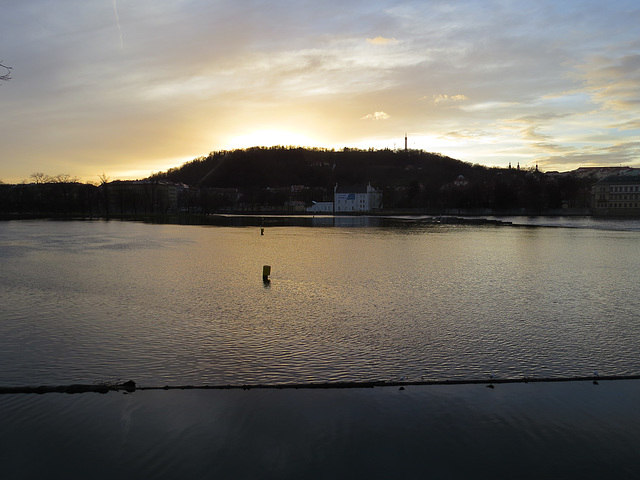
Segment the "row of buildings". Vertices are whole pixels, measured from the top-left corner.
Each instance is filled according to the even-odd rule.
[[[640,215],[640,174],[634,174],[632,175],[617,175],[605,177],[594,184],[592,188],[592,212],[596,215],[618,215],[622,216],[633,215]]]
[[[193,196],[186,185],[163,182],[127,181],[119,181],[106,184],[101,187],[105,193],[106,202],[109,213],[117,214],[132,213],[171,213],[189,209],[189,198]],[[282,210],[286,212],[305,212],[326,214],[343,213],[366,213],[382,209],[382,192],[369,185],[334,185],[333,201],[312,202],[312,206],[307,206],[304,201],[289,199],[283,202]],[[273,211],[274,205],[264,206],[257,202],[244,201],[237,189],[201,189],[199,196],[209,196],[208,204],[235,205],[235,211],[253,211],[265,208]],[[291,191],[295,193],[295,185]]]
[[[0,184],[0,213],[49,213],[70,215],[79,213],[84,215],[103,214],[109,215],[187,213],[253,213],[257,212],[331,214],[354,214],[374,212],[383,208],[383,196],[381,191],[370,184],[351,185],[335,184],[333,190],[313,189],[300,185],[289,187],[242,191],[236,188],[193,188],[186,185],[160,181],[144,180],[140,181],[116,181],[103,184],[99,187],[88,184],[72,183],[51,183],[8,185]],[[588,171],[576,172],[585,175],[586,186],[583,212],[598,215],[640,216],[640,169],[625,169],[615,170],[611,167],[601,172]],[[460,175],[455,181],[440,188],[440,197],[446,199],[454,193],[460,195],[473,190],[475,185]],[[386,189],[385,193],[390,195],[386,203],[393,209],[394,189]],[[444,202],[439,209],[447,208]],[[571,205],[561,207],[571,209]],[[466,211],[464,205],[459,209]]]

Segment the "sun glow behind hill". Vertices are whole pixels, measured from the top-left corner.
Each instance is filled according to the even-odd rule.
[[[250,133],[234,137],[228,142],[227,149],[241,149],[255,147],[288,146],[294,146],[309,147],[314,146],[317,142],[304,135],[287,130],[269,129],[267,130],[257,130]]]
[[[273,145],[319,148],[404,149],[404,133],[408,133],[408,147],[484,165],[534,167],[568,172],[581,166],[640,166],[637,94],[639,90],[637,25],[640,1],[599,2],[538,0],[499,3],[501,7],[487,10],[485,1],[427,2],[420,0],[334,3],[341,8],[329,8],[325,2],[255,2],[248,11],[245,2],[206,2],[195,0],[115,3],[107,9],[104,2],[34,0],[3,3],[4,63],[13,67],[11,80],[0,85],[4,116],[0,117],[0,181],[17,184],[37,171],[52,176],[68,174],[88,181],[103,173],[112,178],[140,178],[212,152]],[[47,56],[41,55],[42,45],[47,44]]]

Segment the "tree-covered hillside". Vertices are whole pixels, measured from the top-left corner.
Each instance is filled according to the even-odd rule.
[[[594,181],[567,177],[557,178],[532,170],[493,168],[465,162],[438,154],[415,150],[367,150],[351,149],[335,150],[288,147],[255,148],[215,152],[153,176],[153,180],[167,181],[201,188],[205,192],[209,189],[237,189],[243,196],[243,200],[253,205],[277,205],[289,200],[311,201],[332,200],[334,184],[370,184],[383,192],[384,208],[413,208],[434,210],[448,208],[526,209],[530,211],[539,211],[569,206],[582,208],[589,205],[589,187]],[[305,186],[293,196],[290,189],[294,186]]]
[[[225,212],[300,212],[315,202],[334,201],[334,185],[350,186],[370,184],[382,193],[382,205],[386,211],[401,210],[424,213],[442,213],[455,209],[491,211],[495,213],[542,213],[565,208],[588,208],[590,201],[590,187],[597,179],[582,175],[564,174],[545,174],[536,169],[494,168],[467,163],[438,154],[415,150],[336,150],[273,147],[215,152],[140,181],[109,181],[106,177],[99,186],[81,184],[68,176],[49,177],[43,174],[33,174],[31,183],[24,182],[18,185],[0,185],[0,214],[49,214],[61,216],[104,214],[210,213]]]
[[[337,183],[371,183],[378,186],[407,186],[416,181],[425,184],[435,183],[438,187],[453,180],[460,175],[467,177],[484,177],[490,169],[482,166],[473,165],[440,155],[421,151],[364,150],[346,149],[340,151],[317,149],[275,147],[267,148],[255,148],[243,150],[213,152],[206,157],[201,157],[176,168],[154,175],[164,180],[183,183],[191,186],[227,188],[231,187],[244,188],[286,187],[293,185],[303,185],[311,187],[327,187]]]

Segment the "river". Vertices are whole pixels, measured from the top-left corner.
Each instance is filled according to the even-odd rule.
[[[131,378],[142,385],[289,383],[413,379],[443,380],[458,379],[586,376],[596,370],[605,375],[640,374],[640,278],[639,231],[583,227],[580,223],[563,227],[439,225],[403,221],[379,226],[359,227],[358,218],[342,227],[266,227],[263,236],[258,228],[163,225],[112,221],[73,222],[33,221],[0,223],[0,289],[4,303],[0,331],[0,382],[3,386],[105,382]],[[262,283],[262,265],[271,265],[270,284]]]
[[[546,378],[640,374],[640,224],[636,221],[510,217],[511,224],[472,225],[439,223],[412,218],[345,218],[296,219],[291,227],[266,217],[262,236],[256,219],[227,226],[166,225],[113,221],[16,221],[0,223],[0,386],[48,385],[114,382],[132,379],[140,386],[187,385],[272,385],[340,382]],[[535,479],[567,466],[557,452],[572,460],[577,478],[597,478],[605,473],[631,474],[640,447],[640,418],[635,409],[640,393],[637,381],[554,384],[430,386],[336,391],[143,391],[128,395],[4,395],[0,400],[4,436],[0,457],[19,478],[35,478],[67,461],[76,462],[78,477],[99,463],[105,478],[128,466],[132,475],[155,471],[154,478],[176,478],[180,470],[193,478],[218,474],[231,478],[350,478],[362,472],[371,478],[419,478],[430,470],[439,479],[497,474]],[[553,461],[528,470],[521,467],[540,455]],[[271,265],[270,282],[262,282],[262,265]],[[36,456],[45,460],[40,468],[32,462]],[[590,468],[574,467],[579,460]]]

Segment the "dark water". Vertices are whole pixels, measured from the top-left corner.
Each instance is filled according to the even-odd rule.
[[[421,379],[431,380],[562,376],[640,374],[640,263],[638,222],[578,220],[512,219],[521,226],[435,225],[407,219],[318,219],[317,227],[268,224],[263,237],[256,226],[208,227],[109,222],[0,222],[0,386],[103,382],[133,379],[140,385],[232,384]],[[0,464],[8,478],[601,478],[635,478],[640,448],[640,383],[633,380],[547,384],[432,386],[346,390],[138,391],[133,394],[0,395]],[[272,265],[271,283],[264,285],[260,275],[264,264]]]
[[[187,478],[290,479],[363,478],[378,479],[401,478],[477,478],[566,479],[637,478],[637,466],[640,459],[640,385],[634,381],[600,382],[600,386],[584,383],[498,385],[492,390],[482,386],[412,386],[403,391],[390,387],[356,390],[147,391],[126,395],[116,393],[71,395],[60,394],[0,396],[1,425],[0,456],[3,471],[12,479],[59,478],[149,478],[160,479]]]

